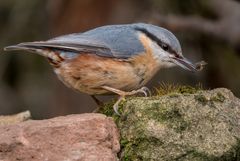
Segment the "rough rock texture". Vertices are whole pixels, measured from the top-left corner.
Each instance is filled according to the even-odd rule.
[[[145,98],[133,98],[123,103],[122,114],[121,118],[117,118],[116,121],[121,131],[121,144],[122,148],[121,155],[121,160],[136,161],[156,160],[163,161],[234,161],[240,160],[240,100],[233,95],[229,90],[221,88],[209,91],[200,91],[193,94],[180,94],[174,93],[159,97]]]
[[[0,114],[0,126],[3,125],[9,125],[18,123],[29,120],[31,117],[30,111],[25,111],[14,115],[2,116]]]
[[[101,114],[83,114],[79,115],[72,115],[64,117],[59,117],[47,120],[37,121],[27,121],[13,125],[4,125],[0,126],[0,161],[10,161],[14,160],[23,161],[64,161],[62,160],[71,161],[113,161],[117,160],[117,154],[120,150],[119,141],[119,134],[112,119]]]

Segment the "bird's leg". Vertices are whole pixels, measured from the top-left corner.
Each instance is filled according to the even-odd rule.
[[[134,94],[142,93],[146,96],[148,96],[149,93],[150,95],[150,91],[147,87],[143,87],[137,90],[132,90],[134,91],[127,92],[117,89],[107,86],[102,86],[102,88],[111,92],[118,94],[120,96],[117,101],[114,105],[113,108],[116,114],[120,115],[118,111],[118,106],[121,101],[125,99],[125,96],[136,95]]]
[[[97,96],[92,95],[91,96],[97,105],[102,106],[103,104],[104,103],[97,98],[95,97]]]
[[[94,113],[99,111],[100,109],[104,104],[104,103],[97,98],[95,97],[97,96],[92,95],[91,96],[97,105],[98,107],[92,112]]]

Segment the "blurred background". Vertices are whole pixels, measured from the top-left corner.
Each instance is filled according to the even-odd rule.
[[[236,0],[193,0],[100,0],[11,0],[1,0],[0,3],[0,109],[0,115],[12,114],[25,110],[30,110],[34,119],[40,119],[69,114],[76,113],[90,112],[97,106],[90,96],[82,93],[78,93],[66,87],[59,81],[45,58],[37,55],[23,52],[14,52],[8,53],[3,51],[4,46],[10,45],[26,41],[46,40],[53,37],[74,32],[82,32],[102,25],[141,22],[151,23],[157,25],[162,26],[172,31],[179,39],[181,43],[184,55],[194,62],[205,60],[208,64],[203,71],[195,74],[185,71],[179,68],[165,69],[161,70],[148,85],[151,89],[158,86],[160,82],[188,85],[194,85],[201,83],[204,88],[209,89],[220,87],[230,88],[236,96],[240,97],[240,2]]]

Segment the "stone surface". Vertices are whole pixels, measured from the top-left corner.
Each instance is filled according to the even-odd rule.
[[[3,125],[9,125],[19,123],[30,119],[31,118],[31,114],[30,111],[25,111],[14,115],[2,116],[0,114],[0,126]]]
[[[64,161],[62,160],[71,161],[113,161],[117,160],[117,154],[120,150],[119,141],[119,134],[112,119],[101,114],[82,114],[78,115],[71,115],[63,117],[59,117],[47,120],[35,121],[31,120],[13,125],[4,125],[0,126],[0,161],[10,161],[14,160],[23,161]]]
[[[233,95],[229,90],[221,88],[209,91],[199,91],[193,94],[183,93],[185,94],[172,93],[162,96],[147,98],[132,98],[123,103],[121,109],[122,115],[120,119],[114,116],[121,132],[121,145],[123,148],[121,151],[121,160],[136,161],[154,160],[165,161],[236,161],[240,160],[240,100]]]

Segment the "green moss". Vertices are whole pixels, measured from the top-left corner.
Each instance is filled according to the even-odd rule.
[[[171,84],[163,84],[165,83],[161,84],[159,88],[156,89],[157,95],[158,96],[169,95],[169,97],[174,98],[179,96],[179,94],[193,94],[202,89],[201,85],[198,85],[194,87],[188,86],[183,86]],[[110,116],[114,118],[114,120],[116,120],[120,117],[117,115],[116,115],[113,109],[113,106],[116,101],[115,99],[114,101],[110,101],[109,103],[104,104],[103,109],[102,107],[99,111],[99,113],[102,113],[108,116]],[[125,105],[126,101],[126,99],[119,104],[119,110],[118,110],[121,115],[124,111],[123,109]],[[130,99],[134,99],[134,97],[128,97],[128,102]],[[159,110],[158,104],[157,107]]]
[[[167,121],[175,119],[177,119],[181,118],[181,113],[180,115],[179,109],[178,109],[174,107],[172,108],[166,108],[161,110],[158,114],[160,114],[157,116],[159,116],[158,118],[163,121]]]
[[[197,85],[194,87],[190,86],[180,85],[168,84],[162,83],[157,89],[156,87],[156,92],[157,96],[161,96],[169,94],[174,94],[178,93],[183,94],[193,94],[197,92],[202,89],[201,85]]]
[[[190,123],[184,120],[181,120],[181,122],[175,122],[175,124],[172,124],[176,126],[172,126],[172,128],[178,133],[182,133],[180,132],[185,131],[189,126],[190,128]]]
[[[158,147],[162,145],[164,143],[157,138],[153,137],[141,137],[139,138],[134,138],[134,140],[124,142],[124,145],[121,145],[123,150],[122,153],[121,160],[124,161],[132,161],[136,160],[139,161],[143,160],[147,160],[151,157],[150,156],[146,156],[142,155],[145,154],[143,153],[149,150],[150,145],[154,147]]]
[[[106,115],[107,116],[112,117],[115,122],[119,122],[118,121],[120,117],[120,116],[115,113],[113,107],[113,106],[115,102],[116,101],[110,101],[110,102],[103,104],[105,105],[101,108],[100,109],[98,112]],[[122,111],[123,105],[121,102],[119,105],[119,110],[118,110],[120,114]]]
[[[199,92],[192,87],[182,86],[169,93],[165,96],[158,96],[147,98],[131,97],[127,97],[127,101],[122,101],[119,106],[119,112],[121,116],[115,115],[113,108],[115,101],[105,104],[105,107],[100,111],[108,116],[112,116],[120,130],[121,134],[120,145],[121,145],[120,160],[125,161],[170,160],[176,161],[193,160],[203,161],[207,160],[212,161],[228,161],[237,160],[240,156],[240,145],[239,143],[226,152],[223,150],[221,156],[211,155],[207,151],[203,151],[191,146],[193,144],[188,144],[188,138],[186,138],[186,133],[190,132],[195,125],[191,118],[190,120],[188,114],[189,110],[187,110],[193,106],[187,102],[187,104],[185,98],[192,97],[188,99],[196,105],[202,104],[203,105],[207,105],[206,108],[212,107],[218,103],[216,102],[222,102],[226,100],[225,96],[220,92],[213,95],[211,94],[209,99],[209,94],[207,94],[203,91]],[[168,130],[163,132],[167,136],[161,134],[157,135],[146,127],[150,122],[154,121],[154,126],[164,127],[163,130]],[[175,143],[176,138],[172,137],[174,135],[179,136],[180,142],[178,139]],[[204,140],[204,133],[200,135],[200,140]],[[185,96],[185,94],[195,94],[190,96]],[[180,143],[185,139],[186,144]]]
[[[177,104],[165,104],[165,106],[161,105],[157,103],[153,103],[150,107],[144,110],[143,113],[146,113],[147,120],[152,120],[152,119],[164,124],[165,124],[170,128],[174,129],[175,131],[179,133],[183,131],[188,128],[190,124],[186,121],[184,119],[181,112],[177,106]]]
[[[216,157],[209,155],[203,152],[199,152],[195,150],[189,150],[191,151],[187,151],[186,153],[179,157],[174,160],[182,160],[179,158],[184,158],[189,160],[193,160],[206,161],[219,161],[215,159],[217,158]]]
[[[139,161],[153,159],[150,153],[146,155],[144,152],[148,151],[149,153],[149,147],[156,148],[165,144],[158,139],[154,138],[137,138],[139,139],[133,140],[126,145],[124,146],[121,158],[122,161]],[[236,145],[228,151],[222,156],[216,156],[210,155],[204,152],[200,152],[195,149],[189,150],[182,154],[174,158],[169,157],[169,159],[173,160],[174,161],[192,160],[201,161],[238,161],[238,160],[240,156],[240,145],[239,140]],[[160,159],[162,158],[157,158]]]
[[[219,159],[217,160],[221,161],[239,161],[240,159],[240,139],[236,138],[236,145],[234,146],[228,151],[224,154],[224,156],[219,157],[215,160]]]
[[[171,98],[175,98],[179,96],[179,94],[177,93],[171,93],[167,95]]]
[[[195,95],[194,99],[195,97],[195,101],[196,100],[204,106],[208,104],[210,106],[215,108],[216,107],[214,103],[215,102],[224,102],[226,98],[220,93],[219,92],[214,96],[213,96],[209,99],[208,99],[203,95],[201,94]]]
[[[120,142],[121,147],[125,147],[129,142],[129,141],[125,139],[121,139]]]
[[[181,86],[180,88],[179,86],[178,93],[185,94],[193,94],[197,92],[198,91],[200,90],[194,87],[188,86]]]
[[[218,91],[217,95],[216,95],[212,97],[211,98],[212,101],[217,102],[224,102],[226,98],[223,96],[225,95],[223,95],[219,92]]]
[[[204,107],[208,102],[208,100],[204,95],[200,94],[195,96],[195,100],[196,100],[202,104]]]
[[[183,158],[189,158],[189,160],[199,160],[206,161],[204,160],[211,161],[238,161],[240,157],[240,141],[238,138],[236,144],[236,145],[232,147],[229,151],[225,152],[224,155],[220,156],[215,156],[207,154],[203,152],[200,152],[196,150],[186,151],[188,152],[181,157]],[[180,160],[181,156],[175,159],[176,160]]]
[[[104,106],[100,108],[101,109],[97,112],[104,114],[108,116],[113,116],[114,112],[113,108],[114,102],[115,101],[111,101],[109,102],[104,104]]]

